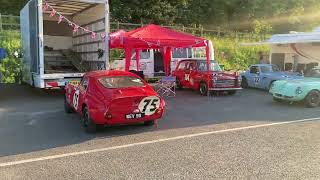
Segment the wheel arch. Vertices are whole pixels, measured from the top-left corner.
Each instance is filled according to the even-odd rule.
[[[271,79],[269,82],[269,83],[266,88],[270,89],[272,84],[278,80],[274,79]]]
[[[87,106],[88,107],[86,103],[82,103],[81,106],[81,113],[82,115],[84,110]]]

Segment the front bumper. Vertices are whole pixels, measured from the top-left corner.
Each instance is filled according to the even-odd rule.
[[[280,93],[271,93],[273,97],[279,99],[289,101],[301,101],[305,98],[303,96],[295,95],[297,96],[288,95]]]

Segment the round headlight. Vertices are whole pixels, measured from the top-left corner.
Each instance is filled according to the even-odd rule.
[[[303,92],[301,87],[298,87],[296,90],[296,94],[302,94],[302,92]]]
[[[275,82],[272,82],[270,88],[271,89],[273,89],[274,85],[275,87]]]

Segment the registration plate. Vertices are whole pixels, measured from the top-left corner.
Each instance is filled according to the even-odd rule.
[[[144,117],[144,114],[140,113],[136,113],[138,114],[128,114],[125,116],[127,120],[128,119],[139,119]]]
[[[71,80],[73,81],[69,81],[68,84],[70,84],[74,86],[78,86],[80,83],[80,81],[76,80]]]

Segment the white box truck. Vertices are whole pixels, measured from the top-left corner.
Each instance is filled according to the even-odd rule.
[[[92,31],[99,33],[107,33],[108,18],[106,18],[108,10],[106,0],[74,0],[70,1],[62,0],[30,0],[22,10],[20,14],[22,47],[23,51],[22,67],[22,76],[23,82],[27,83],[37,88],[46,88],[46,89],[63,87],[67,83],[79,83],[85,72],[89,71],[106,69],[108,65],[108,56],[106,53],[108,49],[108,43],[107,39],[99,36],[92,38],[92,33],[80,29],[75,32],[68,22],[64,20],[58,23],[59,19],[59,15],[50,16],[52,9],[43,8],[43,4],[47,3],[59,13],[74,23],[82,27],[85,27]]]

